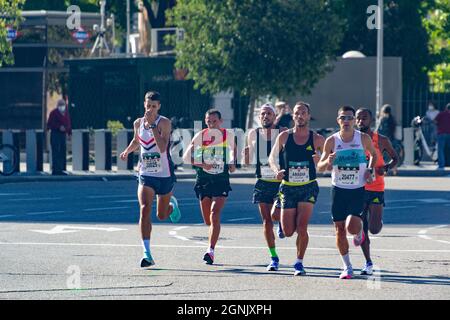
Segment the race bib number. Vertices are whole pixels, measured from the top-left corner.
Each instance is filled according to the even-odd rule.
[[[160,153],[155,152],[153,153],[144,153],[142,156],[142,168],[144,172],[149,173],[158,173],[162,171],[161,158],[161,157]]]
[[[275,173],[273,171],[269,166],[265,165],[261,165],[260,168],[261,174],[261,178],[264,179],[276,179]]]
[[[290,162],[289,165],[289,182],[298,183],[305,183],[310,181],[309,170],[309,163],[307,162],[296,163]]]
[[[338,167],[337,181],[339,185],[346,185],[348,186],[359,185],[359,168],[342,167]]]
[[[212,168],[208,170],[204,169],[204,171],[210,174],[220,174],[224,172],[225,165],[223,161],[214,161],[212,164],[213,167]]]

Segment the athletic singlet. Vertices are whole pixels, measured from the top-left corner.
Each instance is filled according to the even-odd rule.
[[[277,138],[272,136],[270,140],[261,139],[266,142],[266,155],[262,158],[260,157],[261,153],[264,154],[263,149],[261,150],[262,146],[260,136],[260,129],[262,128],[257,128],[256,131],[256,177],[261,180],[268,182],[281,182],[281,180],[277,180],[275,174],[268,164],[268,159],[272,149],[272,139]],[[279,156],[279,163],[281,162]],[[277,127],[275,130],[279,130]]]
[[[315,154],[314,139],[314,135],[313,131],[309,131],[309,137],[307,141],[304,145],[299,145],[295,142],[293,129],[289,129],[289,135],[281,156],[282,157],[281,168],[285,170],[285,176],[283,179],[282,184],[293,186],[306,185],[316,180],[316,170],[313,155]]]
[[[138,135],[140,146],[140,153],[139,174],[141,175],[155,177],[170,177],[172,172],[171,168],[173,167],[169,152],[169,144],[166,151],[162,153],[157,145],[152,129],[146,129],[144,125],[144,118],[142,118],[139,129]],[[155,122],[156,126],[160,122],[161,116],[159,116]]]
[[[211,169],[207,170],[199,167],[195,167],[197,174],[199,178],[204,177],[229,177],[229,172],[228,161],[229,157],[227,137],[227,133],[226,129],[219,129],[223,137],[223,141],[218,141],[218,143],[213,140],[212,137],[208,140],[206,138],[208,135],[209,129],[204,129],[202,132],[202,146],[197,148],[194,152],[194,159],[195,163],[205,163],[214,165]]]
[[[375,179],[373,183],[365,185],[365,189],[369,191],[382,192],[384,192],[385,187],[384,176],[385,175],[378,175],[374,169],[375,175]],[[373,132],[372,139],[376,151],[377,157],[377,161],[375,165],[375,168],[379,168],[384,166],[385,164],[382,153],[379,147],[379,134],[375,132]],[[370,157],[370,153],[366,153],[367,162],[368,161]]]
[[[367,164],[366,157],[360,131],[354,130],[353,140],[349,142],[345,142],[342,140],[339,132],[333,134],[334,142],[334,152],[337,154],[333,164],[332,175],[332,185],[345,189],[355,189],[364,187],[365,183],[364,175],[367,168]]]

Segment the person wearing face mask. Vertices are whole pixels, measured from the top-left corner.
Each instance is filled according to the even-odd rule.
[[[72,136],[72,129],[70,116],[67,109],[65,100],[61,99],[57,101],[56,108],[50,113],[47,124],[47,130],[50,130],[50,141],[52,153],[52,175],[66,175],[65,171],[66,169],[66,136]]]

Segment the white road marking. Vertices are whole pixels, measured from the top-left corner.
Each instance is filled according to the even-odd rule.
[[[134,198],[132,197],[136,198],[137,197],[136,194],[132,194],[134,195],[104,195],[92,196],[88,196],[85,198],[94,199],[111,198]]]
[[[4,218],[16,216],[14,215],[0,215],[0,218]]]
[[[30,230],[30,231],[47,234],[51,234],[51,235],[55,234],[70,233],[77,232],[83,230],[87,230],[104,231],[109,232],[122,231],[126,231],[127,229],[118,228],[112,227],[105,228],[99,227],[92,227],[74,226],[62,225],[58,225],[53,228],[49,230]]]
[[[8,201],[34,201],[51,200],[58,200],[63,199],[60,197],[46,197],[42,198],[31,198],[15,199],[8,199]]]
[[[47,242],[43,243],[29,242],[0,242],[0,245],[11,246],[31,245],[40,246],[76,246],[80,247],[85,246],[90,247],[94,246],[103,247],[132,247],[141,248],[142,245],[129,244],[85,243],[55,243]],[[450,255],[450,250],[424,250],[390,249],[375,249],[375,248],[371,251],[378,252],[386,252],[409,253],[449,253]],[[169,248],[204,248],[204,245],[172,245],[156,244],[152,244],[152,247]],[[245,250],[252,249],[256,249],[267,250],[266,246],[257,247],[255,246],[245,246],[240,247],[236,246],[217,246],[217,248],[228,249],[241,249]],[[338,250],[335,248],[308,248],[308,250],[323,251],[331,251],[335,252]],[[297,247],[277,247],[278,250],[297,250]]]
[[[109,210],[126,209],[132,209],[129,207],[108,207],[106,208],[96,208],[84,209],[82,210],[88,212],[93,211],[98,211]]]
[[[52,214],[59,213],[63,213],[66,211],[47,211],[45,212],[38,212],[26,213],[26,215],[37,215]]]
[[[433,230],[438,229],[445,228],[449,225],[439,225],[437,226],[432,227],[425,229],[421,229],[423,230],[418,231],[418,237],[427,240],[431,240],[437,242],[448,244],[450,244],[450,242],[442,240],[438,240],[434,239],[431,237],[426,235],[427,232]]]
[[[0,196],[20,196],[18,195],[23,196],[28,195],[31,193],[0,193]]]
[[[226,220],[228,222],[242,221],[249,220],[253,220],[256,218],[240,218],[236,219],[232,219]]]
[[[426,199],[415,199],[415,201],[418,201],[431,204],[440,204],[449,203],[450,201],[445,199],[437,198],[430,198]]]
[[[383,209],[385,210],[391,210],[402,209],[417,208],[417,206],[399,206],[395,207],[387,207]]]

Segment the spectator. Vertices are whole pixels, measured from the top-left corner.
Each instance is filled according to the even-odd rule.
[[[428,137],[428,142],[432,144],[430,145],[435,145],[435,144],[437,140],[437,129],[436,125],[434,121],[436,117],[439,113],[439,110],[437,110],[434,104],[430,101],[428,107],[425,118],[427,119],[426,123],[429,124]]]
[[[275,104],[277,114],[276,118],[274,122],[275,126],[280,127],[292,128],[293,126],[293,119],[291,113],[290,107],[287,103],[283,101],[280,101]]]
[[[377,130],[378,133],[385,136],[389,138],[392,143],[395,139],[396,123],[394,116],[392,114],[392,106],[387,104],[382,107],[381,112],[379,116],[379,122]]]
[[[47,124],[47,130],[51,130],[50,142],[51,146],[52,156],[52,175],[65,175],[68,173],[64,172],[66,169],[66,135],[71,136],[72,132],[71,122],[69,114],[66,106],[66,102],[62,99],[57,101],[56,108],[50,113]]]
[[[446,146],[450,149],[450,103],[448,103],[445,109],[437,115],[434,121],[436,122],[437,128],[438,153],[438,170],[444,170],[445,164],[450,160],[445,158],[445,154]]]

